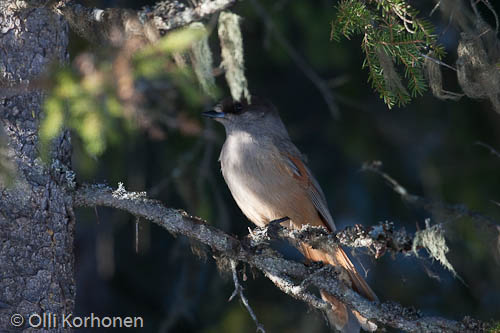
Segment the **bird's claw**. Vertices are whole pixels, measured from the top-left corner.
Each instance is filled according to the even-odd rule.
[[[283,222],[288,221],[291,219],[287,216],[284,217],[270,221],[269,224],[270,225],[279,225]]]
[[[278,230],[282,227],[281,224],[283,222],[288,221],[291,219],[290,218],[286,216],[281,218],[270,221],[267,225],[267,233],[270,238],[278,238]]]

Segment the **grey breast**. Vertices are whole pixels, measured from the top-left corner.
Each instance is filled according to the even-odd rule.
[[[257,138],[245,132],[233,132],[227,138],[220,155],[221,169],[225,180],[235,200],[242,211],[251,221],[260,226],[275,218],[276,213],[275,204],[273,204],[276,200],[275,196],[270,189],[276,185],[280,178],[277,170],[273,163],[276,148],[264,138]]]

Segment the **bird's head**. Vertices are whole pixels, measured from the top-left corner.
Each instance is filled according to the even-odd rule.
[[[235,101],[231,98],[226,98],[217,104],[209,111],[203,112],[203,116],[211,118],[223,124],[228,133],[234,130],[242,130],[253,133],[273,131],[283,131],[284,127],[278,114],[276,107],[270,102],[264,99],[252,95],[250,104],[245,98],[240,101]]]

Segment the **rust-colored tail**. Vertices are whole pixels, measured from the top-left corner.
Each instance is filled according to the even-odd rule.
[[[327,253],[321,250],[314,249],[306,244],[302,243],[301,245],[304,256],[311,261],[320,261],[335,266],[344,268],[343,272],[339,276],[358,293],[368,299],[373,301],[378,299],[375,294],[363,278],[359,274],[350,260],[344,251],[340,246],[332,253]],[[331,326],[344,333],[349,333],[358,332],[362,328],[367,331],[373,331],[377,329],[376,325],[360,315],[357,311],[350,309],[333,296],[321,290],[321,297],[332,305],[332,311],[327,314]]]

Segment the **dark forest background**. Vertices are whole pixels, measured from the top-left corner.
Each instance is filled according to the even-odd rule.
[[[367,71],[362,69],[361,38],[330,42],[330,24],[335,16],[335,1],[278,1],[260,1],[271,17],[275,26],[297,52],[330,87],[341,115],[333,118],[322,95],[282,46],[249,1],[238,2],[231,10],[241,15],[247,80],[252,93],[268,98],[277,106],[294,142],[308,158],[310,167],[322,186],[338,228],[353,224],[374,225],[381,221],[390,221],[412,232],[423,227],[426,217],[433,223],[446,223],[446,237],[450,250],[448,258],[463,282],[421,251],[419,256],[385,256],[376,260],[360,251],[353,253],[357,267],[368,274],[367,279],[381,300],[392,300],[421,309],[422,313],[460,319],[467,315],[485,320],[500,319],[500,234],[469,218],[451,219],[407,206],[379,175],[361,171],[364,161],[383,161],[383,169],[413,193],[431,200],[462,204],[500,221],[500,159],[477,141],[500,149],[500,116],[488,102],[463,98],[458,102],[438,100],[428,92],[405,107],[389,110],[367,82]],[[184,236],[175,238],[157,226],[116,210],[99,208],[77,210],[76,256],[77,282],[76,314],[143,316],[147,332],[255,332],[255,324],[238,301],[227,302],[234,287],[229,275],[220,274],[212,258],[198,258],[191,249],[192,245]],[[122,181],[128,190],[147,192],[149,196],[203,218],[225,231],[240,236],[246,235],[251,224],[238,209],[223,180],[217,158],[225,136],[222,126],[204,119],[199,115],[214,102],[196,98],[172,88],[145,91],[149,102],[171,121],[158,124],[162,136],[123,122],[106,129],[112,137],[102,155],[93,157],[86,152],[84,144],[75,133],[74,168],[81,182],[106,182],[113,186]],[[247,270],[246,294],[257,316],[268,332],[327,332],[328,328],[320,313],[280,292],[266,279]],[[444,62],[454,65],[459,34],[437,11],[430,18],[448,54]],[[72,32],[69,47],[72,64],[83,52],[106,60],[106,48],[93,46]],[[86,6],[140,8],[154,1],[85,1]],[[453,70],[444,69],[445,89],[460,92]],[[300,259],[299,252],[285,244],[276,244],[286,255]],[[435,2],[417,3],[423,18],[428,16]],[[222,96],[230,94],[221,75],[217,80]],[[214,50],[219,49],[216,35],[209,39]],[[485,11],[484,16],[494,26],[493,16]],[[199,86],[187,87],[194,97]],[[221,61],[214,51],[215,64]]]

